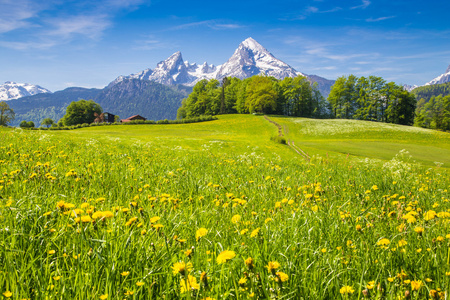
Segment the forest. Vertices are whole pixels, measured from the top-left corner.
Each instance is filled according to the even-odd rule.
[[[386,82],[383,78],[374,76],[364,77],[357,77],[353,75],[339,77],[333,86],[328,98],[332,111],[332,115],[336,118],[366,120],[407,125],[413,125],[414,121],[414,115],[416,104],[416,99],[414,95],[406,90],[401,86],[397,85],[393,82]]]
[[[299,76],[294,78],[287,77],[282,80],[261,75],[257,75],[243,80],[236,78],[231,78],[227,77],[222,80],[222,83],[215,79],[207,80],[201,80],[194,86],[193,91],[187,98],[183,99],[182,104],[177,113],[177,118],[187,118],[202,115],[230,114],[235,113],[244,114],[253,113],[277,114],[282,115],[304,117],[312,117],[319,118],[327,116],[329,110],[326,101],[322,96],[319,91],[316,84],[311,84],[306,77]]]
[[[339,77],[333,86],[327,102],[322,96],[315,85],[302,76],[280,80],[261,75],[242,80],[235,78],[225,78],[221,83],[217,80],[202,80],[196,84],[191,94],[182,101],[182,105],[178,111],[177,118],[183,118],[209,114],[213,115],[227,113],[261,113],[300,117],[323,118],[338,118],[367,120],[408,125],[413,125],[416,100],[414,95],[392,82],[388,83],[380,77],[371,76],[367,78],[352,75]]]

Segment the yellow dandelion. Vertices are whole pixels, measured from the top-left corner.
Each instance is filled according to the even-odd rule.
[[[247,280],[247,278],[245,277],[241,277],[243,278],[240,278],[238,283],[242,286],[246,284]]]
[[[12,292],[8,291],[6,291],[2,294],[7,298],[9,298],[13,295]]]
[[[241,216],[239,215],[234,215],[231,220],[232,223],[235,224],[239,223],[241,219]]]
[[[420,280],[414,280],[410,282],[411,284],[411,288],[413,291],[417,291],[421,288],[422,284],[422,281]]]
[[[196,238],[197,242],[201,237],[207,236],[206,235],[208,232],[209,231],[205,228],[199,228],[196,232]]]
[[[123,275],[121,276],[127,276],[131,273],[129,271],[125,271],[119,274]]]
[[[228,261],[234,258],[236,255],[234,251],[227,250],[223,250],[218,256],[216,260],[218,264],[226,263]]]
[[[355,291],[352,286],[344,286],[340,289],[340,293],[344,295],[355,293],[353,292]]]
[[[155,216],[155,217],[150,218],[150,222],[152,223],[156,223],[159,219],[160,221],[160,217],[159,216]]]
[[[251,232],[250,237],[252,237],[252,238],[258,235],[260,230],[259,226],[258,228],[257,228]]]
[[[135,283],[137,284],[135,285],[139,286],[139,287],[144,285],[146,283],[139,281]]]
[[[386,246],[390,244],[390,240],[386,238],[384,238],[380,240],[376,243],[376,245],[381,246]]]
[[[375,281],[369,281],[367,285],[366,286],[367,290],[368,288],[369,290],[374,288],[375,286]]]
[[[280,264],[276,261],[269,261],[267,266],[265,267],[269,270],[268,271],[272,273],[279,268],[280,268]]]
[[[403,239],[398,242],[398,247],[402,247],[407,245],[407,241]]]
[[[183,293],[188,292],[192,290],[198,290],[200,289],[200,285],[197,283],[197,279],[193,276],[189,275],[183,280],[182,279],[180,285],[181,293]]]
[[[415,227],[414,230],[416,233],[421,234],[424,232],[424,228],[419,226],[420,227]]]
[[[277,277],[277,281],[280,280],[282,282],[284,282],[288,281],[289,277],[286,273],[281,272],[277,272],[275,273]]]
[[[427,211],[424,215],[424,220],[427,221],[434,219],[437,215],[438,214],[434,211],[432,210]]]
[[[250,269],[254,268],[254,262],[252,258],[250,257],[248,257],[244,262],[246,266]]]
[[[177,262],[171,267],[173,270],[173,275],[179,274],[184,275],[192,270],[193,266],[192,263],[188,262],[186,265],[186,263],[182,261],[183,262]]]
[[[104,294],[99,297],[101,300],[104,300],[108,298],[108,294]]]

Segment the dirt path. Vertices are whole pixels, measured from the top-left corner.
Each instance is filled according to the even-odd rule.
[[[294,142],[288,139],[287,138],[287,143],[289,147],[290,147],[301,156],[304,158],[306,159],[304,160],[310,161],[310,156],[300,148],[294,144]],[[268,118],[267,115],[264,115],[264,118],[269,122],[273,124],[277,127],[278,131],[278,136],[280,137],[284,136],[283,132],[283,128],[281,125],[274,121]],[[289,132],[289,127],[286,125],[284,125],[284,131],[287,135]]]

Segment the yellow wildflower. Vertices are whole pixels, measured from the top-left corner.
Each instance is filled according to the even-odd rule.
[[[196,232],[196,240],[198,241],[200,238],[205,236],[208,232],[209,231],[205,228],[199,228]]]
[[[273,272],[279,268],[280,268],[280,264],[276,261],[270,261],[266,267],[268,270],[268,271],[273,273]]]
[[[200,285],[197,283],[197,279],[194,276],[188,275],[185,279],[181,280],[180,286],[181,292],[182,293],[184,293],[193,290],[198,290],[200,289]]]
[[[6,291],[2,294],[7,298],[10,298],[12,296],[12,292],[8,291]]]
[[[384,238],[380,240],[375,244],[381,246],[386,246],[390,244],[390,240],[386,238]]]
[[[411,281],[411,287],[413,291],[418,291],[422,285],[422,281],[420,280],[415,280]]]
[[[258,234],[260,230],[259,226],[258,228],[257,228],[251,232],[250,237],[252,237],[252,238],[258,235]]]
[[[289,277],[286,273],[280,272],[276,272],[277,280],[278,282],[278,278],[281,282],[285,282],[287,281]]]
[[[344,295],[350,294],[354,293],[355,289],[354,291],[353,287],[349,286],[344,286],[340,289],[340,293]]]
[[[227,250],[223,250],[218,256],[216,260],[218,264],[225,263],[230,260],[234,258],[236,255],[234,251]]]
[[[179,261],[181,262],[177,262],[172,266],[173,274],[173,275],[177,275],[178,273],[182,275],[184,275],[192,270],[192,263],[188,262],[187,264],[183,261]]]

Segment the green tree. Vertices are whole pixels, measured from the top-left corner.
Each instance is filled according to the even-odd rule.
[[[276,106],[277,94],[273,86],[273,82],[271,78],[264,76],[254,76],[247,86],[245,106],[249,112],[266,113],[272,110],[276,110]]]
[[[92,100],[83,100],[71,102],[67,108],[65,116],[62,119],[64,125],[69,126],[86,123],[91,123],[94,121],[95,117],[94,113],[100,114],[102,113],[102,109],[99,104],[96,103]]]
[[[34,128],[35,127],[35,123],[32,121],[28,121],[27,123],[27,127],[30,128]]]
[[[9,123],[15,119],[15,113],[13,109],[9,107],[9,106],[5,101],[1,101],[0,104],[0,126],[7,126],[8,124]]]
[[[24,128],[28,128],[28,122],[24,120],[20,123],[19,127]]]
[[[45,118],[41,123],[41,125],[46,126],[48,127],[46,128],[48,128],[54,124],[54,121],[50,118]]]

